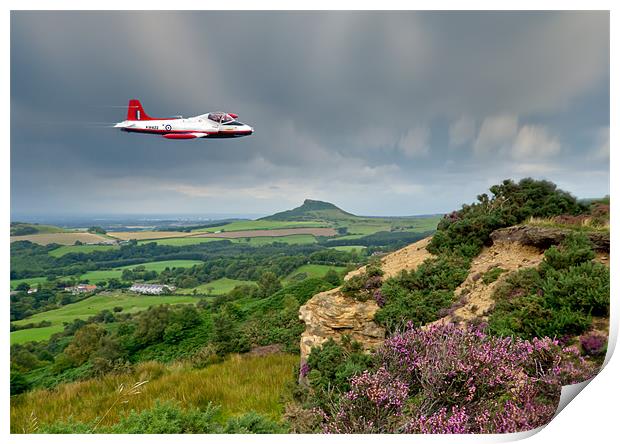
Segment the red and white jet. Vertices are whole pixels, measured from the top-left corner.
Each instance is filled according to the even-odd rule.
[[[224,138],[233,138],[251,135],[254,131],[252,127],[237,120],[238,115],[232,113],[214,112],[188,118],[152,118],[144,110],[139,100],[131,99],[128,106],[127,117],[125,121],[115,124],[114,128],[119,128],[123,131],[129,132],[161,135],[167,139]]]

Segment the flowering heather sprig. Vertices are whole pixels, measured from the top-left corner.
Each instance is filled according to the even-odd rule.
[[[393,377],[385,368],[381,367],[374,373],[365,371],[361,374],[351,378],[351,390],[342,396],[339,405],[332,418],[328,418],[324,431],[328,433],[378,433],[387,432],[386,427],[392,417],[400,417],[403,407],[408,395],[408,388],[407,384]]]
[[[310,372],[310,368],[307,362],[304,362],[300,367],[300,372],[299,370],[300,376],[301,378],[305,378],[309,373]]]
[[[377,304],[379,307],[383,307],[385,304],[385,298],[380,288],[376,290],[375,290],[373,294],[374,299]]]
[[[594,356],[602,354],[605,350],[607,342],[607,337],[594,332],[589,334],[581,336],[580,343],[584,351],[587,355]]]
[[[583,381],[593,374],[575,347],[561,348],[557,341],[548,338],[527,340],[489,336],[479,327],[462,328],[449,324],[432,326],[425,329],[413,329],[411,325],[404,331],[388,339],[376,353],[381,366],[376,373],[366,372],[351,379],[352,389],[341,398],[332,415],[326,415],[325,431],[340,433],[398,432],[421,433],[504,433],[528,430],[546,424],[554,414],[562,385]],[[404,408],[407,398],[415,397],[414,407]]]

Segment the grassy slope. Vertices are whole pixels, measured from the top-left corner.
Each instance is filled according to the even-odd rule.
[[[17,325],[21,325],[40,322],[45,320],[52,322],[52,326],[40,328],[16,331],[11,333],[11,343],[21,343],[33,340],[41,340],[49,338],[54,333],[62,330],[63,322],[70,322],[76,319],[85,319],[98,313],[105,309],[110,310],[117,306],[123,307],[123,312],[135,312],[143,310],[153,305],[188,303],[196,303],[199,299],[188,295],[154,296],[134,295],[129,293],[115,292],[113,293],[98,294],[84,300],[52,310],[36,314],[28,318],[13,322]]]
[[[360,252],[367,248],[366,246],[352,245],[354,246],[341,246],[329,247],[332,249],[339,251],[348,251],[346,252],[356,251]]]
[[[67,254],[72,253],[90,253],[94,251],[101,251],[113,249],[118,248],[118,246],[112,245],[68,245],[66,246],[62,246],[50,251],[49,254],[55,257],[61,257]]]
[[[191,288],[179,289],[175,292],[178,294],[193,294],[194,289],[198,294],[207,294],[218,295],[225,294],[232,290],[235,286],[242,285],[250,285],[255,283],[251,281],[247,281],[225,278],[221,278],[205,284],[202,284],[197,287]],[[210,294],[208,288],[212,289]]]
[[[332,269],[338,272],[342,272],[346,269],[345,267],[324,265],[312,264],[307,264],[301,266],[289,274],[284,280],[285,283],[290,281],[294,276],[298,274],[303,273],[307,274],[307,278],[311,278],[322,277],[326,274],[328,270]]]
[[[26,227],[34,229],[37,233],[41,234],[52,233],[59,233],[71,231],[72,230],[66,230],[57,226],[40,224],[26,223],[16,223],[11,225],[11,235],[14,229],[22,228]]]
[[[253,411],[278,419],[282,412],[282,399],[290,397],[290,381],[299,358],[295,355],[276,354],[265,356],[234,356],[221,363],[211,365],[203,369],[195,369],[184,363],[169,365],[153,362],[140,363],[131,373],[110,374],[100,378],[60,385],[53,390],[37,390],[11,398],[11,432],[20,434],[27,427],[33,412],[40,423],[49,423],[73,418],[78,421],[87,422],[103,416],[106,411],[114,402],[117,388],[122,384],[127,387],[139,381],[149,380],[143,387],[142,393],[131,398],[127,404],[118,404],[101,424],[110,425],[133,409],[139,411],[153,406],[156,401],[175,400],[186,406],[205,407],[211,402],[222,407],[223,418]]]

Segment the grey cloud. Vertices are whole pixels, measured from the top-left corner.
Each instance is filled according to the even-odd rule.
[[[591,151],[606,146],[596,131],[609,126],[609,13],[600,12],[542,13],[266,12],[13,12],[11,20],[11,126],[12,208],[21,211],[155,211],[172,210],[268,212],[310,197],[336,201],[351,211],[386,214],[446,211],[484,190],[487,176],[534,174],[560,180],[577,189],[592,190],[564,178],[588,157],[588,170],[605,176],[609,160]],[[123,106],[130,97],[141,98],[148,113],[194,115],[213,110],[233,111],[257,129],[253,136],[238,140],[214,140],[183,143],[118,133],[102,124],[124,119]],[[524,130],[516,152],[526,156],[542,143],[555,157],[554,169],[545,168],[542,161],[523,163],[504,147],[512,147]],[[599,194],[608,193],[608,183],[598,180]],[[555,147],[556,138],[562,142],[559,156]]]

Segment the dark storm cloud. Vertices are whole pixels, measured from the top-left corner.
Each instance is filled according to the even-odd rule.
[[[406,214],[443,211],[470,199],[500,178],[530,176],[549,178],[581,196],[608,194],[609,106],[609,17],[607,13],[385,13],[192,12],[184,13],[98,12],[13,12],[11,35],[11,116],[12,210],[18,212],[264,212],[286,208],[306,197],[329,199],[353,211],[371,214]],[[173,142],[153,137],[124,135],[102,125],[125,119],[123,105],[132,97],[140,98],[150,115],[194,115],[219,109],[236,112],[256,129],[255,135],[241,140]]]

